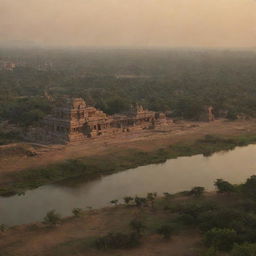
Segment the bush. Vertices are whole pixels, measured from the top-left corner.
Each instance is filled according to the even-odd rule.
[[[72,211],[72,212],[75,217],[79,217],[82,216],[82,212],[83,213],[81,208],[74,208]]]
[[[184,224],[189,225],[195,225],[199,224],[199,218],[203,213],[217,209],[215,208],[217,207],[210,202],[196,202],[189,203],[191,202],[187,203],[186,203],[176,206],[176,209],[173,210],[179,213],[180,213],[179,220],[183,222]]]
[[[237,201],[236,206],[237,204],[237,208],[238,208],[245,211],[246,212],[254,212],[256,209],[256,202],[254,200],[247,198],[249,199],[243,198],[239,201]]]
[[[197,217],[194,216],[190,214],[184,214],[186,213],[182,214],[178,217],[178,222],[179,220],[182,224],[190,226],[190,225],[192,226],[197,224]]]
[[[11,131],[5,132],[1,130],[0,131],[0,145],[9,144],[9,143],[21,140],[22,138],[21,134],[15,131]]]
[[[130,222],[130,226],[136,233],[140,235],[143,231],[145,229],[145,225],[139,220],[135,219]]]
[[[168,240],[171,236],[173,232],[173,228],[169,225],[167,224],[166,224],[162,225],[162,226],[158,228],[157,232],[158,234],[163,236],[164,239]]]
[[[118,202],[118,200],[111,200],[110,203],[116,206],[117,206]]]
[[[242,245],[235,244],[231,254],[233,256],[256,256],[256,243],[252,244],[248,243],[243,243],[245,244],[240,244]]]
[[[56,210],[52,210],[48,212],[45,217],[43,222],[44,224],[53,225],[57,225],[59,222],[60,224],[61,218],[59,214],[54,211]]]
[[[148,193],[147,196],[147,201],[150,202],[152,208],[154,208],[154,202],[157,196],[157,193]]]
[[[227,119],[232,121],[237,119],[238,118],[237,115],[236,111],[230,110],[229,110],[226,117]]]
[[[248,196],[252,198],[256,199],[256,175],[254,175],[247,179],[246,183],[242,185],[242,189],[243,193],[244,193]]]
[[[190,191],[190,195],[197,197],[198,197],[202,196],[205,191],[205,188],[203,187],[198,186],[198,187],[191,188],[193,189]]]
[[[129,196],[125,197],[123,199],[126,205],[129,205],[131,201],[132,203],[133,199],[133,198]]]
[[[229,209],[223,208],[219,209],[217,209],[213,211],[208,211],[201,213],[199,217],[198,218],[198,223],[201,230],[206,231],[207,231],[213,228],[228,228],[235,229],[237,232],[238,225],[244,220],[243,215],[244,217],[244,212],[239,212],[241,211],[231,208]],[[242,222],[242,226],[244,225]]]
[[[206,246],[215,248],[216,249],[222,251],[228,251],[232,249],[233,245],[237,240],[237,234],[235,230],[231,229],[225,229],[213,228],[205,234],[205,242]]]
[[[146,198],[138,197],[136,196],[134,200],[135,203],[137,207],[142,207],[147,205],[147,199]]]
[[[163,195],[164,195],[164,199],[169,200],[173,198],[174,196],[171,194],[167,192],[164,192]]]
[[[8,230],[8,227],[6,225],[2,224],[0,226],[0,232],[4,232]]]
[[[110,233],[105,236],[98,238],[95,240],[94,245],[97,249],[124,249],[131,248],[135,247],[139,245],[139,237],[137,233],[124,234],[122,233]]]
[[[233,191],[235,191],[235,187],[230,183],[226,181],[225,181],[222,179],[217,179],[214,184],[216,187],[219,193],[235,192]]]
[[[212,247],[210,248],[209,248],[201,253],[200,252],[200,256],[216,256],[216,249]]]

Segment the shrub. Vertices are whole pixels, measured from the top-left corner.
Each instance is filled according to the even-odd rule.
[[[81,208],[74,208],[72,211],[72,212],[75,217],[79,217],[82,216],[83,213]]]
[[[235,187],[230,183],[222,179],[217,179],[214,184],[220,194],[221,193],[233,192],[235,191]]]
[[[140,235],[143,231],[145,229],[145,225],[139,220],[135,219],[130,222],[130,226],[136,233]]]
[[[206,212],[211,211],[216,209],[216,206],[214,205],[210,202],[188,202],[190,203],[186,203],[176,206],[176,209],[173,210],[179,213],[180,213],[179,220],[181,220],[184,224],[189,225],[195,225],[199,224],[199,219],[200,215]]]
[[[132,203],[133,199],[133,198],[129,196],[125,197],[123,199],[126,205],[129,205],[131,201]]]
[[[256,175],[254,175],[247,179],[247,181],[242,186],[242,191],[248,196],[252,198],[256,199]]]
[[[200,256],[216,256],[216,249],[212,247],[210,248],[209,248],[201,253],[200,252]]]
[[[184,214],[186,213],[182,214],[178,217],[178,219],[179,221],[186,225],[196,225],[197,223],[197,217],[194,216],[190,214]]]
[[[256,256],[256,243],[252,244],[248,243],[243,243],[245,244],[240,244],[242,245],[235,244],[231,254],[233,256]]]
[[[110,233],[105,236],[98,238],[95,240],[94,245],[97,249],[124,249],[131,248],[135,247],[139,245],[139,237],[137,233],[131,233],[127,234],[119,233]]]
[[[2,224],[0,226],[0,232],[4,232],[8,230],[8,227],[6,225]]]
[[[173,232],[173,228],[169,225],[167,224],[163,224],[162,226],[157,229],[157,233],[160,235],[162,235],[164,239],[168,240],[171,236]]]
[[[215,248],[216,249],[222,251],[228,251],[232,249],[233,245],[237,240],[237,234],[235,230],[231,229],[225,229],[213,228],[205,234],[205,242],[206,246]]]
[[[151,205],[152,208],[154,208],[154,202],[157,196],[157,193],[148,193],[147,196],[147,201],[149,201]]]
[[[232,121],[237,119],[238,117],[237,118],[237,113],[233,110],[229,110],[226,117],[227,119]]]
[[[55,225],[59,223],[60,223],[61,219],[60,215],[59,214],[54,211],[56,210],[52,210],[48,212],[45,217],[43,223],[46,224],[51,225]]]
[[[135,203],[137,207],[142,207],[147,205],[147,201],[146,198],[138,197],[136,196],[134,200]]]
[[[256,202],[253,200],[249,198],[248,199],[244,198],[240,199],[242,200],[237,201],[236,205],[237,207],[238,208],[247,212],[255,212],[256,208]]]
[[[211,210],[203,212],[202,212],[198,218],[198,223],[201,230],[207,231],[215,227],[218,228],[230,228],[235,229],[234,226],[238,227],[238,223],[239,225],[244,219],[243,217],[244,213],[232,208],[228,209],[224,208],[220,208],[213,211]]]
[[[111,200],[110,203],[116,206],[117,206],[118,202],[118,200]]]
[[[198,197],[202,196],[205,190],[205,188],[203,187],[198,186],[191,189],[193,190],[190,191],[190,195],[197,197]]]
[[[164,199],[169,200],[173,198],[174,196],[171,194],[167,192],[164,192],[163,195],[164,195]]]

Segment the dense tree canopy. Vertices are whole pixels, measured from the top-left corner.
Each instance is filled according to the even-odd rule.
[[[64,95],[83,97],[88,104],[98,107],[110,114],[126,111],[131,104],[138,103],[147,108],[157,111],[171,111],[172,115],[181,118],[198,120],[207,106],[212,105],[217,116],[226,111],[230,119],[234,119],[237,115],[242,113],[249,116],[255,116],[256,110],[256,89],[255,85],[256,77],[255,69],[256,61],[256,51],[229,51],[155,50],[68,50],[12,50],[0,49],[0,60],[16,62],[17,66],[13,71],[0,70],[0,86],[1,118],[7,119],[28,125],[39,119],[49,112],[51,104],[43,99],[45,92],[54,97]],[[38,102],[36,107],[34,101]]]

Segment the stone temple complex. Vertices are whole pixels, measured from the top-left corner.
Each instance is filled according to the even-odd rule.
[[[41,141],[45,141],[53,143],[64,143],[82,141],[92,137],[102,136],[106,135],[107,136],[120,133],[130,132],[134,130],[149,129],[153,129],[158,126],[166,125],[168,121],[167,120],[165,114],[153,112],[154,111],[144,110],[142,106],[137,105],[131,108],[129,112],[122,114],[117,114],[109,116],[102,111],[90,106],[88,106],[82,98],[66,98],[57,104],[52,114],[47,116],[43,121],[40,131],[34,132],[34,139]]]

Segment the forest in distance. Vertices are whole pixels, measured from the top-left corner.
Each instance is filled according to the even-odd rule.
[[[151,110],[158,111],[168,111],[174,118],[190,120],[198,120],[207,106],[213,106],[216,117],[221,117],[224,112],[229,119],[235,119],[240,114],[250,117],[256,116],[256,89],[255,82],[256,50],[219,50],[137,49],[106,49],[102,50],[84,49],[23,49],[1,48],[0,53],[0,117],[1,121],[7,120],[15,124],[25,127],[35,124],[51,111],[54,104],[45,98],[45,93],[54,98],[65,95],[84,98],[87,104],[94,106],[110,114],[123,112],[128,110],[132,104],[138,103]],[[7,62],[14,63],[15,67],[11,70],[6,70],[2,64]]]

